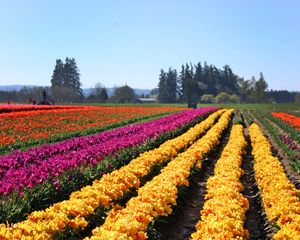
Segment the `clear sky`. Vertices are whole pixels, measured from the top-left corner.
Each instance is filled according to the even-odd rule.
[[[161,68],[166,70],[170,67],[180,69],[181,64],[188,62],[194,63],[207,61],[220,69],[228,63],[236,74],[248,79],[263,72],[270,89],[300,90],[300,0],[253,0],[249,1],[237,0],[179,0],[138,0],[134,1],[96,0],[0,0],[0,85],[22,84],[49,86],[56,59],[70,57],[74,57],[80,70],[83,87],[90,87],[99,82],[108,87],[119,86],[125,84],[137,88],[153,88],[157,86],[159,72]]]

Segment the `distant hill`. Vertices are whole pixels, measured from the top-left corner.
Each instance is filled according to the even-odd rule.
[[[31,88],[35,87],[39,87],[41,86],[29,85],[5,85],[1,86],[0,84],[0,91],[19,91],[24,87]],[[135,94],[140,95],[144,94],[145,95],[149,94],[151,90],[152,89],[144,89],[134,88]],[[83,88],[83,93],[85,96],[89,96],[91,93],[93,89],[94,88]],[[109,96],[112,96],[113,94],[114,88],[106,88]],[[43,86],[46,87],[50,87],[48,86]]]
[[[24,87],[30,88],[37,87],[39,86],[29,85],[5,85],[1,86],[0,84],[0,91],[19,91]]]

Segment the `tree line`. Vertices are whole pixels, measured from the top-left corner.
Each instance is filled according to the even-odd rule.
[[[181,68],[179,72],[175,69],[169,68],[168,71],[161,70],[159,76],[158,88],[152,89],[150,95],[163,103],[187,103],[191,107],[196,106],[197,102],[208,103],[248,103],[275,102],[279,103],[300,102],[300,93],[296,92],[292,93],[285,90],[273,91],[267,89],[268,85],[261,72],[257,81],[253,76],[249,81],[242,78],[235,74],[229,65],[225,65],[222,69],[220,69],[211,64],[198,62],[197,64],[185,63]],[[10,101],[17,102],[26,102],[30,99],[34,99],[36,103],[42,102],[42,98],[47,92],[47,97],[50,103],[103,102],[128,103],[136,102],[138,97],[146,97],[144,96],[137,96],[132,88],[126,84],[124,86],[116,87],[112,96],[108,96],[107,90],[101,83],[97,83],[88,96],[84,96],[80,79],[80,73],[74,58],[67,57],[64,62],[60,59],[57,59],[50,82],[52,87],[37,87],[29,88],[25,87],[18,91],[0,91],[0,102],[6,102]]]
[[[55,93],[52,87],[27,87],[25,86],[18,91],[14,90],[12,91],[4,90],[6,91],[0,90],[0,102],[21,103],[29,103],[29,99],[32,99],[30,103],[34,103],[39,104],[42,102],[42,95],[45,91],[47,95],[47,99],[51,104],[72,103],[134,103],[138,101],[138,98],[145,96],[136,95],[134,89],[127,85],[115,87],[111,96],[108,95],[107,90],[101,83],[97,83],[94,87],[90,89],[90,93],[86,96],[82,96],[80,99],[69,89],[64,87],[54,87]]]
[[[93,89],[89,96],[85,97],[82,90],[81,86],[80,77],[79,71],[74,58],[66,58],[65,63],[64,63],[59,59],[56,60],[56,63],[51,80],[51,97],[57,102],[66,102],[70,101],[75,102],[118,102],[122,103],[129,102],[134,102],[137,96],[135,94],[133,89],[125,84],[124,86],[118,87],[115,88],[114,93],[110,98],[108,95],[107,90],[101,83],[97,83]]]
[[[208,65],[206,61],[202,66],[201,61],[196,64],[187,63],[181,66],[179,73],[176,69],[169,68],[168,71],[161,69],[159,76],[158,91],[158,98],[160,102],[165,103],[187,102],[189,106],[195,106],[197,102],[210,103],[216,102],[219,103],[251,103],[276,102],[295,102],[297,94],[294,94],[287,91],[268,91],[268,85],[262,73],[259,74],[259,78],[252,77],[250,80],[246,80],[234,73],[230,66],[226,64],[221,70],[212,64]]]
[[[54,104],[59,103],[100,102],[107,102],[126,103],[135,102],[138,97],[140,97],[135,94],[134,89],[125,84],[124,86],[116,87],[112,96],[108,96],[107,90],[101,83],[97,83],[91,90],[90,94],[88,96],[84,96],[82,88],[81,89],[82,84],[80,80],[80,73],[74,58],[67,57],[64,61],[57,59],[55,65],[50,81],[52,86],[48,87],[24,87],[19,91],[0,91],[0,102],[33,102],[37,104],[42,103],[46,100],[46,102]]]

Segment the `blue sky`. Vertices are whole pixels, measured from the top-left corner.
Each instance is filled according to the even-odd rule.
[[[20,84],[41,85],[49,85],[56,58],[74,57],[80,70],[83,87],[93,87],[98,81],[107,87],[119,86],[125,83],[132,87],[143,88],[153,88],[157,86],[159,72],[161,68],[166,70],[170,67],[180,69],[181,64],[188,62],[196,63],[205,61],[220,68],[228,63],[236,74],[248,79],[263,72],[270,89],[300,90],[300,1],[254,0],[250,1],[234,0],[186,1],[166,0],[112,1],[38,0],[0,0],[0,85]]]

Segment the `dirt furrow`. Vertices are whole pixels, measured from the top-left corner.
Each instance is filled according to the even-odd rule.
[[[195,226],[200,218],[200,212],[203,207],[204,201],[205,203],[204,197],[206,193],[206,183],[208,178],[213,175],[214,171],[214,166],[221,154],[223,149],[228,142],[230,130],[232,126],[232,121],[230,125],[221,137],[220,144],[207,156],[207,160],[204,161],[201,169],[193,172],[189,180],[190,184],[188,188],[184,189],[177,201],[177,205],[173,212],[169,217],[161,218],[153,224],[150,228],[150,232],[149,239],[154,240],[188,240],[193,232],[195,231]]]
[[[248,199],[249,203],[249,208],[246,214],[246,218],[244,226],[248,230],[250,235],[249,240],[267,239],[271,239],[272,230],[268,223],[266,216],[262,208],[262,202],[257,185],[254,175],[253,162],[253,157],[251,153],[252,150],[249,137],[245,130],[245,134],[247,142],[247,152],[243,158],[242,167],[244,174],[241,178],[241,182],[244,187],[243,195]]]

